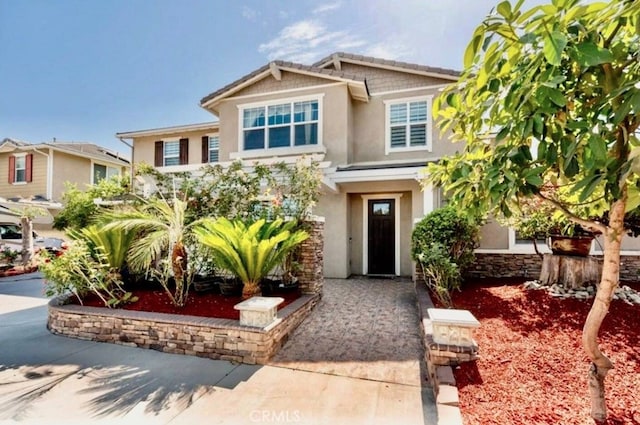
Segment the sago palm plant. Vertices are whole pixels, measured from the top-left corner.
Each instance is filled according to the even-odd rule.
[[[104,256],[110,266],[115,272],[120,273],[126,262],[128,251],[136,235],[136,230],[126,230],[119,228],[106,228],[102,226],[94,224],[81,229],[72,229],[67,232],[72,239],[85,241],[92,251],[97,251]]]
[[[106,213],[102,218],[105,229],[118,229],[126,231],[136,231],[140,237],[133,242],[129,250],[127,262],[134,271],[153,272],[156,261],[161,261],[164,254],[168,255],[167,261],[175,282],[175,291],[172,293],[167,284],[168,278],[160,280],[175,306],[185,306],[189,289],[188,254],[185,243],[195,222],[188,223],[186,219],[187,202],[175,198],[170,202],[163,198],[153,198],[148,200],[140,207],[134,210],[117,211]]]
[[[285,222],[280,219],[270,222],[261,219],[249,225],[238,219],[232,222],[225,218],[220,218],[216,220],[204,219],[195,227],[194,232],[200,243],[209,247],[214,255],[216,264],[221,268],[237,276],[243,283],[243,297],[246,298],[260,294],[260,281],[276,267],[282,263],[286,255],[302,242],[308,238],[308,234],[302,230],[293,231],[296,225],[294,221]]]

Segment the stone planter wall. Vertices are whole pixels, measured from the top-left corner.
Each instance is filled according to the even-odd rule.
[[[298,258],[300,269],[296,274],[299,283],[300,289],[303,294],[321,294],[324,280],[323,273],[323,253],[324,245],[323,241],[324,221],[324,217],[313,217],[305,222],[307,232],[309,233],[309,238],[301,243]]]
[[[424,284],[416,283],[415,288],[421,331],[421,336],[425,350],[425,363],[427,367],[427,378],[431,384],[434,392],[438,419],[438,424],[457,425],[463,425],[462,416],[460,411],[458,391],[452,367],[462,362],[476,360],[478,353],[478,346],[464,347],[443,345],[434,342],[431,320],[427,312],[428,308],[432,308],[433,304],[429,296],[427,288]]]
[[[265,328],[241,326],[238,320],[220,319],[91,307],[75,305],[59,305],[60,299],[56,298],[50,301],[49,306],[48,329],[53,333],[81,339],[112,343],[155,350],[168,353],[183,354],[253,364],[265,364],[283,345],[292,331],[298,326],[317,303],[320,295],[304,295],[278,312],[279,321]]]

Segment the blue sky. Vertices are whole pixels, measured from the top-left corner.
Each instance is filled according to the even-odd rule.
[[[293,0],[175,0],[0,0],[0,138],[10,137],[31,142],[58,141],[90,141],[128,154],[128,149],[113,135],[118,132],[210,121],[216,118],[197,105],[202,97],[274,59],[285,59],[309,64],[335,51],[343,51],[460,70],[464,50],[473,30],[498,1],[494,0],[334,0],[323,1]]]

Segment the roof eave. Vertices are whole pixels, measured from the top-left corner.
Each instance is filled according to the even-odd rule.
[[[211,129],[212,130],[219,128],[219,122],[210,122],[208,123],[192,124],[188,125],[176,126],[159,128],[125,132],[120,132],[115,134],[115,137],[122,139],[130,139],[138,137],[175,134],[187,131],[195,131]]]

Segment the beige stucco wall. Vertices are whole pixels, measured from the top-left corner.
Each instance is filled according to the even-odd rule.
[[[346,83],[319,88],[312,88],[296,91],[291,93],[264,95],[247,98],[239,98],[233,97],[222,101],[218,107],[218,111],[220,119],[220,128],[221,160],[227,160],[232,152],[238,152],[240,138],[239,129],[239,107],[246,104],[262,103],[280,99],[287,99],[317,95],[323,95],[321,100],[322,144],[326,147],[327,154],[325,159],[342,164],[346,163],[348,155],[347,140],[349,132],[348,123],[350,101]],[[287,155],[287,148],[269,150],[275,155]]]
[[[386,135],[386,112],[385,101],[396,99],[402,99],[421,96],[437,96],[439,92],[437,89],[421,89],[413,91],[388,94],[381,96],[371,96],[369,103],[354,102],[353,109],[353,151],[352,162],[358,162],[406,160],[429,160],[438,159],[443,156],[453,154],[463,147],[459,144],[451,143],[448,133],[442,134],[433,120],[430,130],[431,143],[431,151],[423,150],[407,152],[391,152],[385,155]]]
[[[28,183],[19,183],[9,184],[9,158],[13,153],[4,153],[0,154],[0,196],[6,198],[17,197],[28,198],[35,195],[41,195],[46,196],[47,166],[47,159],[44,155],[33,152],[25,152],[28,153],[33,153],[32,177],[32,181]],[[24,151],[16,151],[15,153],[24,153]]]
[[[479,249],[509,249],[509,233],[508,228],[501,225],[493,218],[489,218],[484,226],[481,227],[480,232],[480,240]]]
[[[410,253],[410,239],[414,221],[422,216],[423,195],[417,182],[406,180],[402,181],[374,182],[351,183],[340,185],[341,194],[323,194],[314,213],[325,216],[325,277],[345,278],[352,274],[362,274],[363,242],[363,212],[364,204],[361,195],[374,194],[401,194],[400,203],[400,274],[404,276],[411,276],[413,268]]]
[[[151,165],[154,165],[155,147],[155,141],[177,141],[183,138],[189,138],[189,164],[202,164],[201,151],[202,136],[216,134],[217,130],[211,130],[205,131],[201,130],[179,133],[170,133],[159,135],[134,138],[133,162],[136,163],[144,162]]]
[[[76,183],[79,190],[85,190],[87,185],[91,184],[92,180],[92,176],[91,159],[85,158],[54,151],[53,156],[53,199],[60,201],[64,190],[64,183],[68,181]]]
[[[347,194],[343,193],[337,194],[323,194],[314,210],[314,214],[321,216],[325,218],[324,238],[324,277],[345,278],[349,276],[348,230],[349,204],[347,200]]]

